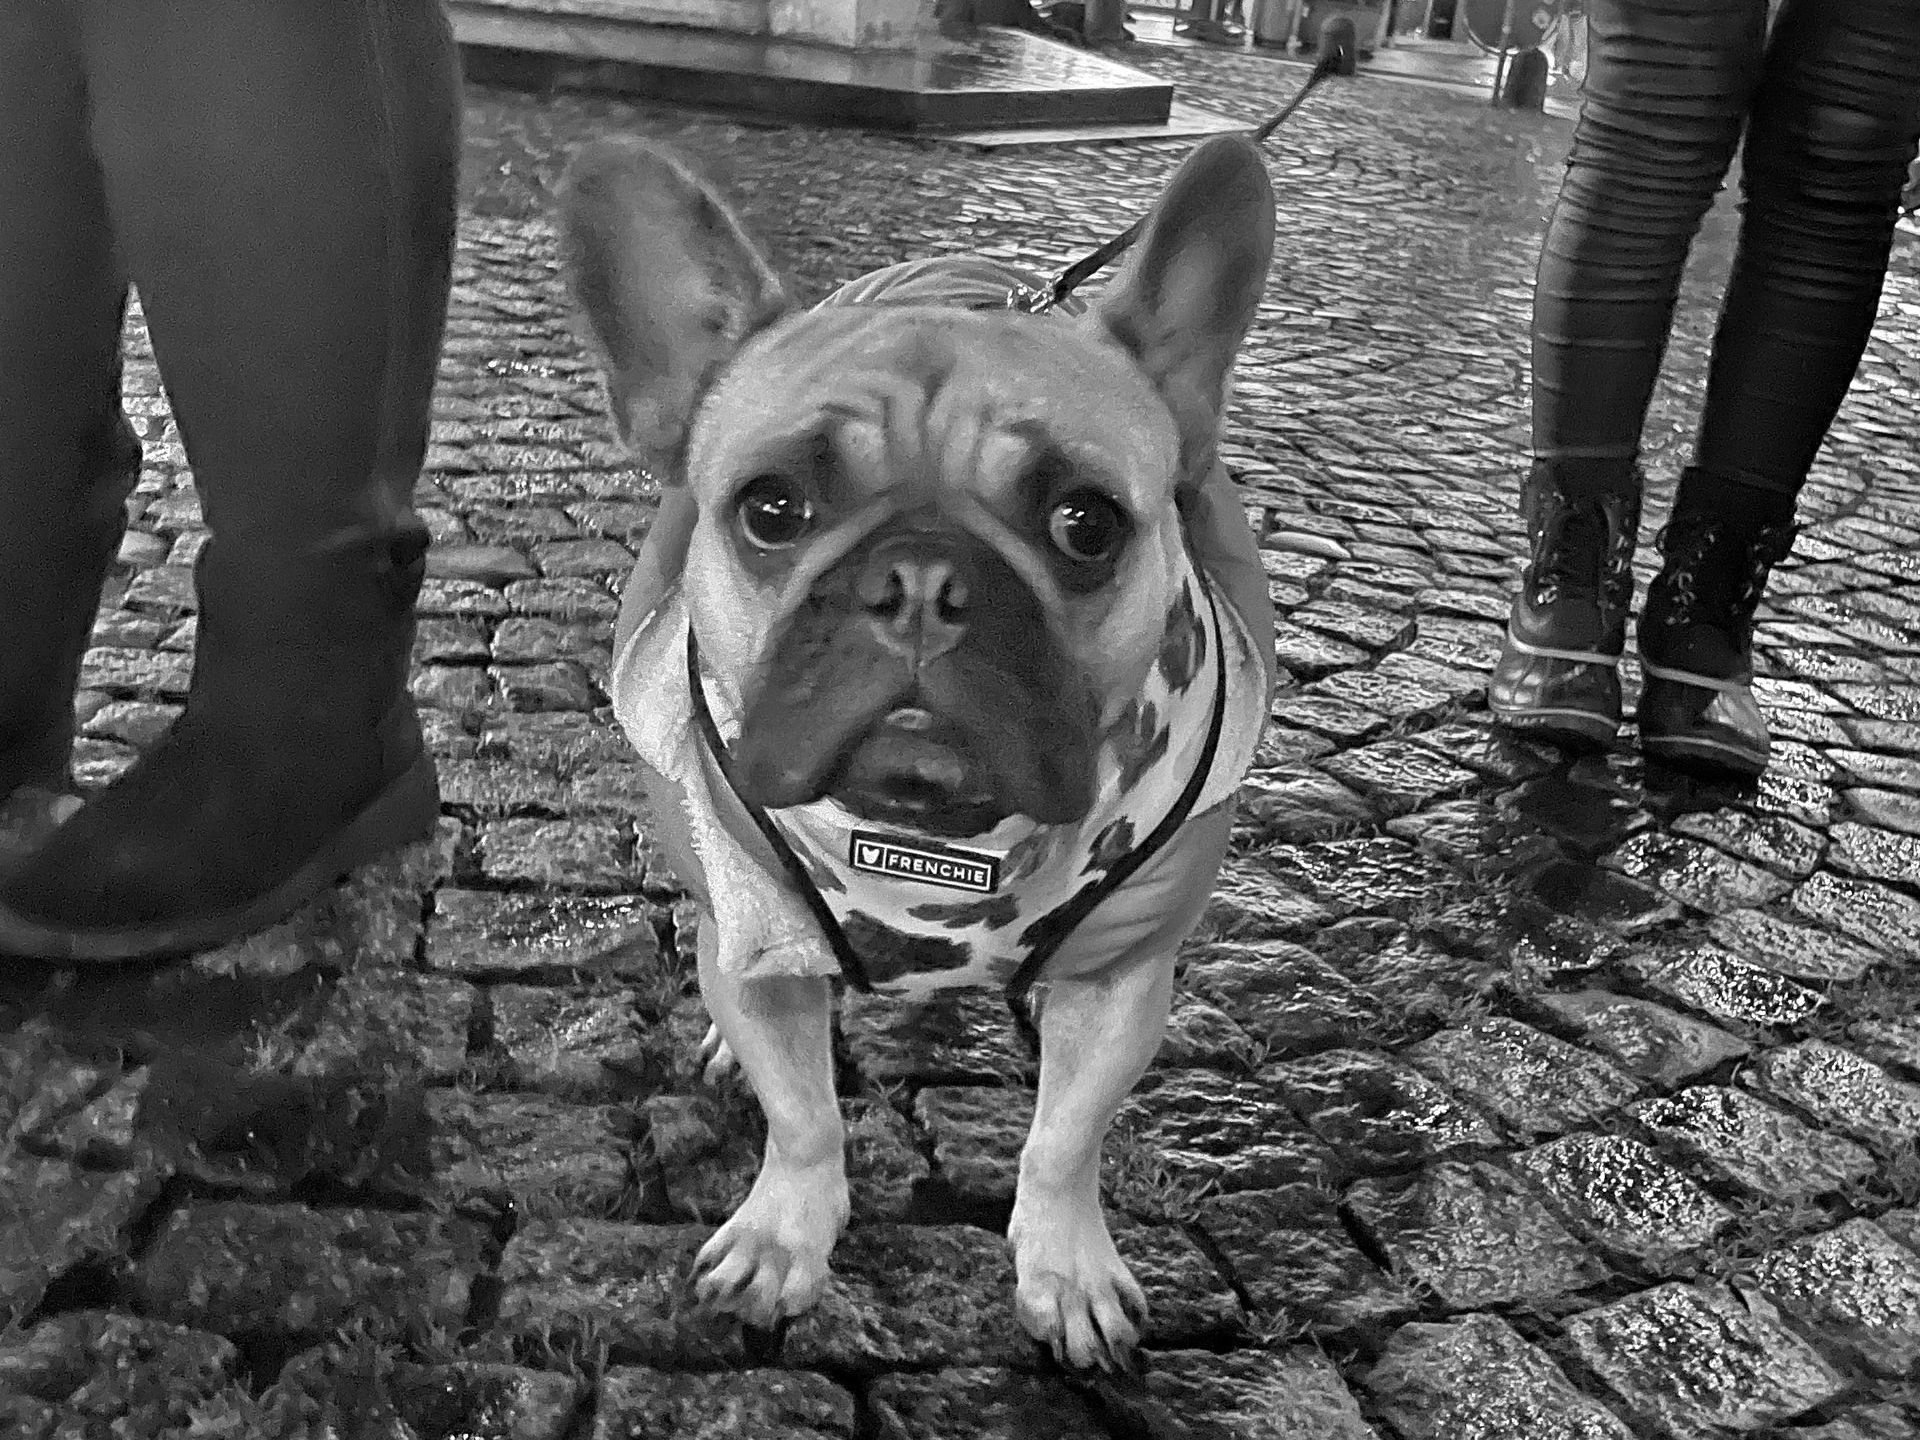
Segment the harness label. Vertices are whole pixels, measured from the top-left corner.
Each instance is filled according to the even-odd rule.
[[[922,842],[910,842],[869,832],[853,831],[850,843],[850,862],[855,870],[980,894],[993,894],[998,886],[999,857]]]

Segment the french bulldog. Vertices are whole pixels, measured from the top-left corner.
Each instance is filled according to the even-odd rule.
[[[817,1301],[849,1206],[829,1028],[837,985],[915,996],[955,985],[1001,986],[1030,999],[1039,1052],[1038,1094],[1009,1229],[1020,1323],[1068,1366],[1125,1364],[1138,1340],[1145,1304],[1104,1223],[1099,1181],[1104,1134],[1163,1038],[1178,946],[1206,907],[1228,840],[1230,804],[1260,737],[1273,689],[1273,611],[1247,514],[1214,452],[1234,362],[1264,288],[1275,233],[1273,190],[1254,144],[1226,136],[1202,144],[1174,174],[1104,300],[1035,314],[1010,305],[1009,288],[1038,280],[983,256],[913,262],[864,276],[812,309],[791,304],[770,262],[721,195],[679,156],[638,140],[602,140],[576,156],[558,191],[563,270],[600,362],[616,431],[663,496],[616,623],[613,708],[641,758],[658,843],[699,906],[698,973],[715,1065],[737,1064],[766,1114],[766,1149],[751,1193],[699,1253],[696,1292],[708,1306],[764,1328]]]

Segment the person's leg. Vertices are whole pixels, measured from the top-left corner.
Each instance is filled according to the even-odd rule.
[[[1763,718],[1749,688],[1751,624],[1769,572],[1791,545],[1795,500],[1856,371],[1877,312],[1903,186],[1920,136],[1920,6],[1909,0],[1787,0],[1771,39],[1743,155],[1744,216],[1733,271],[1714,345],[1694,465],[1684,473],[1661,547],[1664,561],[1638,628],[1648,683],[1639,708],[1644,748],[1674,762],[1755,775],[1764,769],[1770,748]]]
[[[1125,0],[1087,0],[1084,13],[1082,37],[1090,45],[1118,43],[1127,38],[1125,27]]]
[[[1226,0],[1187,0],[1187,7],[1176,12],[1174,27],[1177,34],[1190,34],[1196,38],[1220,44],[1229,38],[1229,33],[1221,22],[1220,15]]]
[[[1521,495],[1531,554],[1489,694],[1495,716],[1513,728],[1571,744],[1607,744],[1617,734],[1621,709],[1617,662],[1624,645],[1640,499],[1637,459],[1645,416],[1662,360],[1690,244],[1731,163],[1760,70],[1766,19],[1765,0],[1595,0],[1589,11],[1591,56],[1582,113],[1537,273],[1532,332],[1534,463]]]
[[[438,815],[433,772],[406,689],[412,618],[428,536],[410,504],[423,453],[448,286],[457,192],[458,84],[456,53],[438,0],[70,0],[81,21],[93,129],[116,233],[142,302],[212,536],[198,564],[199,630],[189,704],[172,732],[0,887],[0,949],[74,960],[118,959],[196,949],[271,923],[383,849],[429,835]]]
[[[1903,0],[1789,0],[1774,31],[1743,154],[1744,219],[1714,349],[1696,455],[1698,468],[1773,493],[1796,496],[1855,374],[1875,319],[1892,246],[1899,203],[1920,132],[1920,7]]]
[[[138,472],[140,448],[120,411],[120,331],[126,284],[115,259],[100,174],[87,142],[84,80],[69,16],[62,0],[17,0],[0,8],[0,307],[0,636],[0,803],[22,786],[61,791],[69,784],[73,697],[80,660],[96,611],[104,574],[124,528],[124,500]]]

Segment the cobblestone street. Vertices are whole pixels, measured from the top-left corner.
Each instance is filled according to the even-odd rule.
[[[762,1125],[750,1098],[700,1081],[689,918],[660,866],[604,688],[616,599],[657,498],[623,465],[556,277],[546,189],[575,145],[609,130],[673,138],[723,176],[807,300],[865,269],[917,255],[977,249],[1054,271],[1141,213],[1188,147],[1166,143],[1009,150],[730,122],[599,99],[471,90],[461,242],[433,444],[417,499],[434,532],[414,679],[444,789],[440,835],[254,941],[159,971],[0,975],[0,1435],[12,1437],[958,1440],[1232,1437],[1261,1440],[1585,1440],[1740,1436],[1891,1440],[1920,1433],[1920,243],[1901,238],[1869,357],[1805,496],[1805,529],[1762,610],[1757,653],[1777,757],[1757,790],[1707,790],[1644,768],[1632,743],[1578,763],[1494,735],[1483,697],[1523,540],[1514,498],[1527,447],[1527,323],[1534,261],[1571,129],[1563,119],[1495,111],[1473,90],[1364,77],[1326,84],[1268,147],[1282,218],[1269,295],[1243,361],[1226,452],[1254,519],[1340,539],[1340,563],[1269,552],[1284,684],[1215,904],[1187,949],[1169,1037],[1106,1150],[1115,1235],[1153,1306],[1142,1377],[1062,1376],[1014,1324],[1004,1238],[1032,1074],[997,995],[924,1011],[855,997],[836,1025],[855,1212],[824,1304],[777,1336],[725,1330],[691,1308],[690,1259],[752,1179]],[[177,714],[189,673],[200,515],[137,313],[128,384],[147,464],[83,678],[81,775],[104,784]],[[1733,210],[1710,216],[1651,420],[1641,579],[1696,415]],[[1255,56],[1141,45],[1125,55],[1207,108],[1258,121],[1305,73]]]

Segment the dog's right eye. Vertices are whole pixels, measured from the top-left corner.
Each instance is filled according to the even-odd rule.
[[[778,475],[764,475],[751,480],[740,492],[736,502],[739,528],[749,544],[762,551],[784,549],[797,543],[811,528],[814,517],[813,506],[802,488],[792,480]]]

